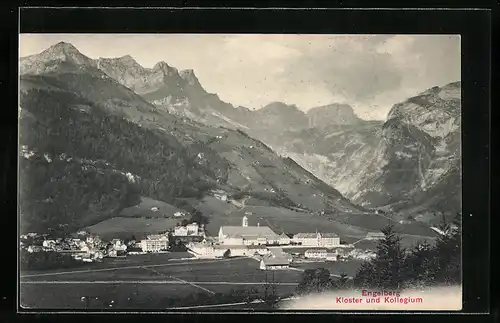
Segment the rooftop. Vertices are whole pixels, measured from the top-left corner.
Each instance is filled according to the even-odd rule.
[[[275,232],[272,231],[269,227],[265,226],[249,226],[245,227],[241,226],[222,226],[220,229],[222,234],[228,237],[247,238],[274,238],[278,236]]]
[[[319,234],[321,238],[333,238],[340,237],[335,233],[323,233],[319,232],[317,233],[297,233],[295,236],[294,234],[294,238],[316,238]]]
[[[280,256],[271,256],[269,257],[264,257],[262,260],[266,266],[279,265],[289,265],[289,261],[286,257]]]
[[[369,232],[368,231],[367,236],[384,236],[385,238],[385,234],[382,232]]]
[[[325,249],[309,249],[304,252],[312,253],[310,252],[316,252],[327,253],[327,250]]]

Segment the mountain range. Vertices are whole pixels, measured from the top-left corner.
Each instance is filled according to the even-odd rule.
[[[263,141],[278,153],[292,158],[300,165],[340,191],[345,196],[357,204],[389,211],[401,211],[426,213],[433,212],[459,212],[461,208],[460,195],[460,132],[461,86],[460,82],[451,83],[441,87],[436,86],[393,106],[385,121],[368,121],[360,119],[349,104],[332,104],[311,109],[305,113],[296,106],[278,102],[273,102],[255,111],[223,102],[214,94],[208,94],[203,88],[192,70],[179,72],[163,63],[159,63],[151,70],[142,67],[134,60],[108,59],[109,64],[101,68],[106,74],[133,89],[140,87],[142,96],[157,107],[205,124],[243,130],[253,137]],[[120,71],[128,70],[131,65],[138,69],[140,77],[124,78]],[[169,70],[163,74],[163,82],[153,76],[155,68],[161,65]],[[427,201],[424,207],[416,207],[425,196],[431,196],[433,202]],[[147,88],[142,86],[144,78],[156,80]],[[433,192],[437,187],[442,188],[438,199]]]
[[[138,203],[140,196],[146,196],[185,208],[187,199],[201,200],[215,189],[237,199],[251,198],[252,205],[307,212],[314,215],[329,213],[363,213],[365,209],[352,203],[338,192],[288,158],[281,157],[259,140],[251,137],[241,130],[209,126],[154,105],[122,83],[129,79],[130,74],[141,72],[138,88],[153,90],[148,94],[174,89],[170,96],[178,99],[185,98],[183,93],[202,88],[190,72],[178,72],[162,62],[150,70],[138,68],[129,72],[122,70],[122,78],[115,79],[101,68],[115,62],[136,64],[127,57],[114,60],[93,60],[83,55],[70,44],[60,42],[42,53],[20,59],[20,136],[21,154],[20,167],[21,211],[24,230],[42,230],[62,225],[69,230],[92,224],[117,215],[122,208]],[[213,95],[207,94],[209,103]]]
[[[460,82],[433,88],[394,106],[385,121],[368,121],[360,119],[349,104],[333,104],[312,109],[305,113],[296,106],[275,101],[256,111],[227,103],[204,89],[193,70],[180,71],[164,62],[159,62],[152,68],[144,68],[130,56],[92,59],[80,53],[73,45],[61,42],[39,54],[20,58],[21,145],[26,156],[21,164],[21,181],[25,178],[23,205],[27,226],[52,226],[63,217],[71,228],[86,225],[115,215],[121,209],[136,202],[138,196],[146,196],[181,206],[185,198],[201,199],[214,189],[223,191],[232,196],[252,198],[254,204],[297,210],[319,216],[335,218],[347,214],[372,214],[376,211],[392,212],[430,222],[429,212],[440,211],[452,212],[460,210]],[[87,175],[76,174],[78,169],[84,169]],[[100,177],[113,178],[112,184]]]

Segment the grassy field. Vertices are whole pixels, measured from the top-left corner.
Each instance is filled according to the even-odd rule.
[[[182,210],[174,206],[169,204],[162,201],[155,200],[147,197],[141,197],[141,201],[138,205],[123,209],[120,215],[124,217],[146,217],[159,218],[172,217],[174,213]],[[150,209],[154,207],[157,207],[159,211],[155,212]]]
[[[125,217],[114,217],[83,229],[93,234],[100,235],[103,239],[124,238],[128,238],[134,235],[138,239],[142,238],[149,234],[154,234],[166,230],[175,226],[180,220],[172,218],[147,218]]]
[[[98,271],[89,271],[22,278],[21,289],[21,302],[24,306],[39,308],[83,308],[86,303],[81,301],[81,297],[86,296],[99,297],[88,305],[92,308],[105,308],[112,299],[115,303],[113,308],[137,308],[146,309],[159,300],[166,297],[182,297],[198,293],[223,293],[235,289],[243,289],[254,288],[264,293],[264,283],[266,279],[266,272],[258,270],[258,261],[246,258],[214,261],[215,260],[173,260],[167,254],[154,257],[147,255],[134,257],[130,256],[130,261],[120,266],[118,259],[110,263],[95,264],[95,269],[99,270],[106,265],[114,270]],[[277,284],[277,294],[285,295],[293,292],[302,272],[289,270],[275,272],[274,280]],[[134,266],[140,263],[147,268],[117,268]],[[267,272],[269,282],[272,278],[271,273]],[[242,283],[257,283],[255,284],[240,284]],[[288,283],[282,286],[278,283]]]

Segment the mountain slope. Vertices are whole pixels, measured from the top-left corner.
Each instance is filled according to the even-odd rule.
[[[261,142],[240,131],[217,127],[209,127],[188,119],[178,117],[147,102],[141,97],[97,68],[102,64],[89,59],[81,58],[79,53],[68,52],[79,59],[60,59],[60,52],[67,53],[68,48],[59,44],[37,56],[22,59],[20,104],[22,117],[20,143],[22,147],[20,169],[21,177],[23,230],[40,230],[62,225],[69,230],[114,216],[123,208],[136,202],[139,195],[179,205],[184,198],[200,199],[214,189],[224,190],[229,196],[252,197],[259,203],[285,208],[298,208],[314,213],[326,210],[341,212],[360,212],[360,208],[352,204],[339,193],[297,165],[281,158]],[[182,79],[196,88],[192,73],[185,72]],[[167,66],[159,65],[165,75]],[[51,206],[42,210],[43,202]],[[123,58],[124,63],[134,63]]]
[[[442,87],[435,87],[394,106],[389,113],[389,119],[384,123],[382,135],[385,143],[379,148],[383,157],[380,162],[382,166],[377,173],[367,177],[362,185],[362,189],[354,199],[355,201],[369,203],[374,206],[388,206],[397,211],[414,211],[418,210],[425,213],[434,211],[453,212],[460,212],[461,207],[460,150],[460,128],[461,86],[459,81]]]

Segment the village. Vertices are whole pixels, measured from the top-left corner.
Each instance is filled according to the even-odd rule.
[[[249,226],[249,219],[245,214],[241,221],[241,226],[221,226],[216,237],[207,235],[203,224],[199,224],[195,222],[177,226],[167,231],[149,235],[137,241],[132,240],[113,239],[109,241],[105,241],[98,236],[85,231],[80,231],[68,238],[51,239],[48,235],[42,235],[31,233],[21,236],[21,248],[29,253],[38,252],[57,252],[70,254],[74,259],[84,262],[99,262],[106,258],[124,257],[139,254],[176,252],[180,247],[192,255],[191,259],[212,259],[236,257],[247,257],[258,260],[260,270],[277,270],[288,269],[292,263],[347,261],[351,259],[362,260],[368,260],[375,256],[374,251],[358,249],[352,244],[342,244],[338,235],[332,232],[301,232],[291,235],[283,233],[278,234],[268,227],[258,224]],[[383,233],[370,232],[364,240],[375,240],[383,238]]]

